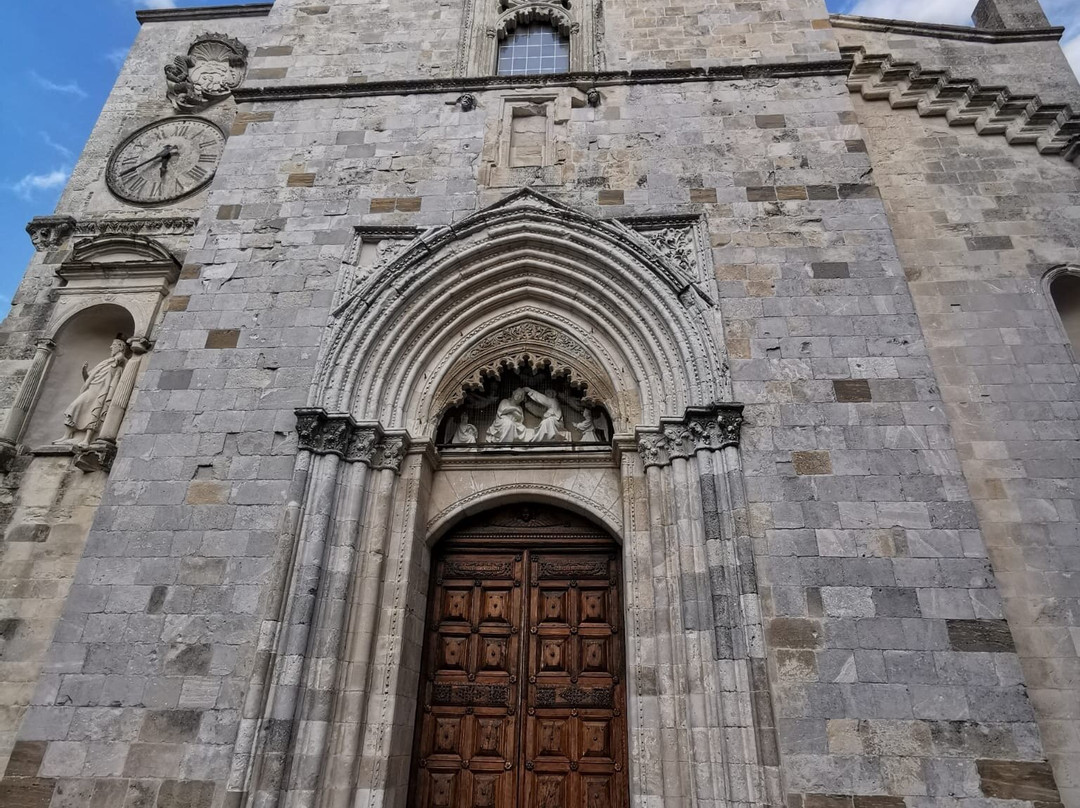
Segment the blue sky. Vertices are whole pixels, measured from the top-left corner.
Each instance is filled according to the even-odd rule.
[[[0,5],[0,30],[4,31],[3,68],[0,72],[0,313],[2,316],[34,250],[23,228],[33,216],[51,214],[61,191],[111,87],[128,48],[138,30],[134,9],[227,4],[221,0],[4,0]],[[976,0],[827,0],[831,12],[959,24],[967,24]],[[1068,26],[1065,48],[1080,73],[1080,0],[1042,0],[1053,23]]]

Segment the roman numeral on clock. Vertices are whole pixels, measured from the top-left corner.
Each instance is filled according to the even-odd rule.
[[[185,175],[191,178],[196,182],[202,182],[209,174],[200,166],[196,165],[186,172]]]

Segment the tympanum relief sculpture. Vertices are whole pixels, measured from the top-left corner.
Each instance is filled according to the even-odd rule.
[[[52,442],[56,445],[88,446],[102,424],[112,402],[124,368],[127,363],[127,346],[124,340],[118,338],[112,342],[109,357],[95,365],[89,372],[85,363],[82,370],[84,382],[80,392],[64,411],[65,436]]]
[[[583,389],[575,389],[565,377],[553,376],[548,369],[537,370],[523,366],[516,371],[503,368],[501,377],[487,377],[483,389],[464,391],[462,404],[450,410],[443,419],[439,434],[440,443],[458,446],[524,444],[606,444],[610,442],[611,430],[609,417],[601,404],[588,400]]]

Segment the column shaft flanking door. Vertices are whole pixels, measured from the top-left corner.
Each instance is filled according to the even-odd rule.
[[[412,804],[421,808],[623,808],[627,805],[625,687],[617,547],[609,541],[568,541],[562,546],[547,534],[539,547],[522,537],[501,537],[497,550],[474,540],[444,542],[434,561],[422,676]]]

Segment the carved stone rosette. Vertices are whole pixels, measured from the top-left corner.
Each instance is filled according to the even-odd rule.
[[[674,458],[687,458],[702,450],[716,450],[728,446],[739,446],[743,416],[743,405],[731,403],[718,403],[710,406],[688,408],[682,419],[663,419],[659,431],[641,432],[638,437],[638,450],[645,467],[668,465]]]
[[[336,454],[348,463],[361,462],[375,469],[390,469],[396,473],[400,471],[402,461],[409,447],[409,440],[406,434],[386,434],[378,425],[358,424],[349,414],[329,414],[321,408],[301,408],[296,411],[299,448],[318,454]]]

